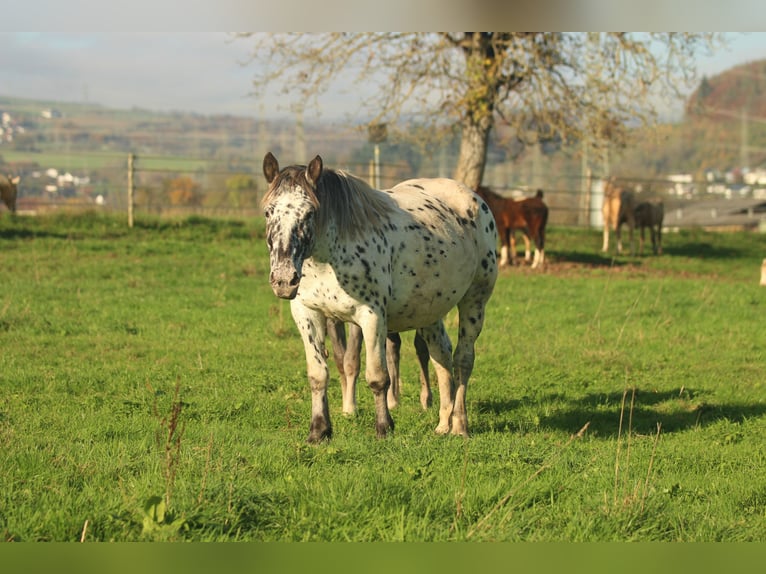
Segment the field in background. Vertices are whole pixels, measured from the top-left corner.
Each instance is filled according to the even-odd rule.
[[[340,389],[333,369],[329,401],[336,434],[329,444],[306,446],[310,403],[303,351],[287,305],[270,293],[262,220],[139,219],[130,231],[122,219],[90,213],[78,216],[0,217],[0,343],[0,536],[14,541],[200,540],[611,541],[615,540],[754,541],[766,538],[766,407],[763,323],[766,289],[758,285],[766,235],[747,233],[717,234],[694,230],[667,235],[663,257],[611,257],[599,253],[601,238],[596,231],[553,227],[548,234],[547,267],[542,273],[519,267],[503,271],[489,306],[468,395],[470,440],[435,435],[436,411],[420,411],[412,334],[403,336],[404,402],[393,413],[397,431],[384,441],[375,439],[371,393],[360,383],[358,417],[340,415]],[[455,317],[446,322],[454,341]]]

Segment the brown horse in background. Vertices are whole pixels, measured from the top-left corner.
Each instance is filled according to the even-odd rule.
[[[538,189],[535,196],[518,200],[504,197],[484,186],[480,186],[475,192],[486,201],[494,216],[501,243],[501,249],[500,266],[512,264],[516,257],[515,230],[522,231],[525,244],[525,261],[531,261],[530,238],[535,242],[535,253],[531,268],[536,268],[544,264],[545,229],[547,224],[548,214],[548,208],[543,199],[543,191]]]
[[[627,223],[629,230],[629,239],[631,255],[634,251],[633,236],[636,225],[635,214],[635,195],[634,191],[616,183],[616,179],[612,177],[604,181],[604,197],[602,206],[603,224],[603,241],[602,252],[608,252],[610,230],[614,231],[617,239],[617,252],[622,254],[621,226]]]

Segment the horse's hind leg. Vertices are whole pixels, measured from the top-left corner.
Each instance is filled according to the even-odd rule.
[[[533,262],[531,267],[534,269],[540,267],[544,264],[544,230],[541,228],[534,234],[535,238],[535,253]]]
[[[657,227],[657,249],[656,254],[661,256],[662,252],[662,221],[661,219]]]
[[[343,357],[344,371],[344,377],[341,381],[342,401],[342,412],[346,415],[353,415],[356,411],[356,383],[360,372],[361,350],[363,339],[361,328],[353,323],[349,323],[349,330],[347,346]]]
[[[501,230],[499,234],[501,241],[500,260],[499,265],[501,266],[512,265],[511,254],[511,247],[512,243],[515,251],[515,240],[509,227]]]
[[[346,335],[344,323],[328,318],[326,321],[327,334],[331,341],[334,361],[338,370],[342,387],[345,385],[344,356],[346,352]]]
[[[399,369],[401,342],[401,336],[397,333],[389,333],[386,342],[386,359],[390,383],[387,399],[389,409],[399,405],[401,378]]]
[[[522,231],[522,235],[525,245],[525,259],[524,257],[525,262],[529,263],[532,259],[531,254],[531,244],[529,235],[529,231]]]
[[[485,284],[474,284],[458,305],[459,315],[459,334],[454,355],[454,384],[455,388],[454,405],[451,420],[451,432],[455,435],[468,436],[468,430],[467,413],[465,404],[468,382],[473,369],[475,357],[475,343],[482,329],[485,316],[485,307],[492,290],[493,283]]]
[[[425,340],[416,332],[414,340],[414,344],[419,364],[421,389],[420,394],[420,402],[423,409],[428,409],[432,404],[432,395],[430,387],[429,368],[429,362],[430,354]]]
[[[450,429],[450,419],[453,409],[454,384],[453,379],[452,345],[443,323],[440,321],[432,325],[417,330],[417,334],[422,338],[426,345],[434,366],[439,387],[440,404],[439,413],[439,423],[435,430],[439,434],[447,434]],[[421,391],[421,405],[423,395]]]

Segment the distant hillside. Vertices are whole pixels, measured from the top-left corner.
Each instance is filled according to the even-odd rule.
[[[704,181],[708,171],[731,172],[741,174],[744,168],[756,168],[766,163],[766,59],[737,66],[712,77],[703,77],[696,89],[686,101],[684,119],[678,123],[662,125],[653,130],[637,130],[633,145],[621,152],[611,166],[616,173],[639,177],[660,178],[673,173],[690,173],[698,181]]]
[[[766,118],[766,60],[759,60],[734,67],[711,78],[703,77],[698,87],[691,95],[686,104],[686,114],[689,119],[697,119],[701,117],[712,119],[724,119],[733,115],[740,115],[744,110],[749,116]]]

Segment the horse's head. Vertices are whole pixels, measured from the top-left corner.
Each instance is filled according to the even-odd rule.
[[[290,166],[281,171],[276,158],[270,152],[264,158],[263,169],[265,177],[269,185],[269,189],[263,200],[263,208],[266,219],[266,236],[270,257],[270,283],[275,296],[286,299],[292,299],[296,296],[302,275],[302,266],[305,259],[311,255],[315,242],[316,212],[319,206],[315,193],[315,189],[323,168],[321,157],[317,156],[306,166]]]

